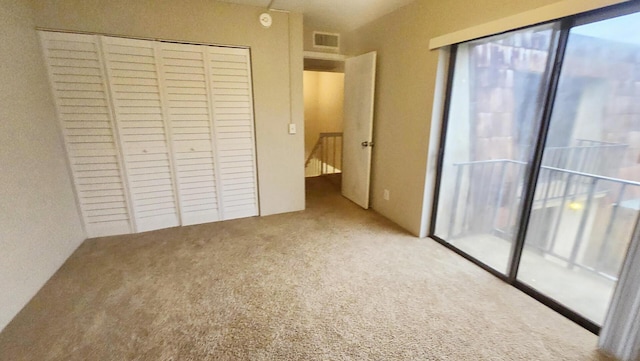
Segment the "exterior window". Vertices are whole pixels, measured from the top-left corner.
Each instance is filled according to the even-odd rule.
[[[445,240],[499,272],[506,274],[515,238],[524,187],[539,125],[541,104],[547,85],[548,57],[553,45],[554,31],[551,26],[528,29],[457,46],[447,130],[435,235]]]
[[[431,235],[499,276],[545,301],[561,308],[565,314],[595,332],[604,319],[640,210],[640,37],[640,14],[627,11],[614,15],[584,16],[454,46],[444,129],[435,212]]]
[[[640,33],[640,12],[571,28],[549,126],[549,135],[545,146],[534,198],[533,211],[537,216],[530,219],[526,240],[518,275],[519,279],[562,303],[598,324],[603,322],[634,228],[640,205],[640,77],[640,37],[631,42],[625,41],[629,32]]]

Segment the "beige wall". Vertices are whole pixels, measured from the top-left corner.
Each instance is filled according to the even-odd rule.
[[[477,1],[457,0],[446,1],[428,0],[418,0],[350,33],[345,36],[345,53],[353,55],[378,50],[377,84],[374,129],[375,146],[373,155],[371,196],[374,209],[416,235],[425,235],[426,230],[423,226],[423,206],[431,208],[431,202],[425,202],[425,182],[434,92],[436,86],[439,52],[429,50],[428,45],[431,38],[556,2],[552,0],[513,1],[507,0],[481,0]],[[382,200],[383,189],[390,189],[390,201]]]
[[[49,87],[31,12],[24,1],[0,0],[0,87],[0,331],[4,328],[9,322],[53,274],[85,238],[75,201]]]
[[[341,53],[344,48],[344,38],[340,32],[324,26],[314,24],[313,22],[305,21],[303,31],[303,46],[305,51],[319,52],[334,53]],[[322,32],[331,33],[341,34],[340,46],[338,50],[329,49],[325,48],[317,48],[313,46],[313,31],[318,31]]]
[[[343,128],[344,80],[344,74],[340,73],[326,72],[304,71],[304,104],[305,126],[305,158],[309,155],[322,132],[342,132]]]
[[[230,4],[209,0],[109,0],[34,0],[36,26],[52,29],[93,32],[107,34],[231,45],[246,46],[251,48],[258,165],[258,173],[261,216],[304,209],[304,137],[302,83],[303,60],[302,15],[273,12],[273,27],[266,29],[259,24],[258,17],[264,8]],[[287,124],[291,121],[297,124],[297,135],[289,135]]]

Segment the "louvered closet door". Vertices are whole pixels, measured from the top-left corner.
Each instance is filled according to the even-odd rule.
[[[161,66],[162,82],[174,153],[177,188],[179,194],[182,225],[188,225],[216,221],[220,219],[216,183],[216,165],[214,161],[214,148],[212,131],[211,110],[205,64],[206,46],[165,43],[159,43]]]
[[[96,36],[47,32],[40,32],[41,39],[59,119],[63,133],[77,195],[88,237],[102,236],[129,233],[133,231],[129,215],[129,210],[110,108],[97,39]]]
[[[254,132],[250,63],[249,49],[241,49],[217,47],[207,47],[211,91],[214,113],[214,126],[217,155],[220,172],[220,180],[217,185],[221,188],[221,199],[223,218],[229,219],[253,216],[258,215],[257,179]]]
[[[101,37],[113,104],[123,152],[138,233],[139,232],[176,226],[180,224],[176,195],[175,196],[171,154],[165,126],[155,50],[155,42],[150,41],[105,37]]]

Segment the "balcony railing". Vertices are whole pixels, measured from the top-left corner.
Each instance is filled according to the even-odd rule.
[[[624,144],[582,139],[577,139],[575,146],[555,147],[549,147],[545,148],[542,164],[544,166],[566,169],[592,174],[605,175],[611,175],[619,166],[628,146]]]
[[[598,148],[619,151],[621,145],[603,144],[585,144],[562,150],[547,149],[538,179],[525,247],[538,251],[542,256],[554,258],[568,268],[581,268],[615,280],[640,207],[634,203],[640,195],[640,183],[568,168],[576,168],[604,174],[611,172],[611,164],[606,164],[604,155],[593,150]],[[523,181],[528,170],[528,163],[507,159],[454,163],[454,170],[456,174],[448,217],[447,236],[450,240],[478,234],[487,234],[501,238],[510,242],[515,239],[524,187]],[[562,163],[566,165],[562,168],[549,165]]]

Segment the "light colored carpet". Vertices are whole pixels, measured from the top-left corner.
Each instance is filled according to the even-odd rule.
[[[318,177],[308,182],[308,209],[303,212],[178,228],[139,234],[89,240],[83,244],[7,328],[0,335],[0,360],[417,360],[607,360],[595,350],[595,336],[431,240],[415,238],[372,211],[364,211],[335,193],[336,185]]]

